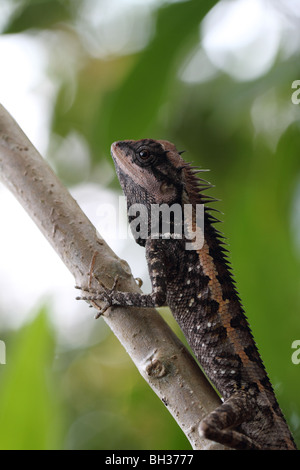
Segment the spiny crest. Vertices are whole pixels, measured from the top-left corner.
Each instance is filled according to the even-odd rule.
[[[210,171],[193,166],[189,163],[186,162],[184,169],[183,168],[185,182],[186,186],[186,190],[192,203],[197,204],[205,204],[220,201],[220,200],[211,196],[201,194],[205,191],[214,187],[215,186],[208,181],[198,177],[199,173]],[[220,222],[220,220],[210,214],[209,215],[211,222]],[[214,211],[219,212],[217,209],[209,207],[205,207],[206,212]]]
[[[196,167],[191,166],[190,163],[186,163],[186,164],[183,170],[184,175],[186,184],[186,189],[192,201],[196,203],[204,203],[209,202],[216,201],[216,199],[209,196],[203,196],[201,193],[204,191],[213,187],[211,183],[197,176],[199,172],[200,173],[208,170],[202,170]]]
[[[204,208],[207,220],[209,223],[210,229],[213,233],[213,237],[217,243],[220,256],[221,256],[231,278],[233,285],[235,282],[232,276],[232,270],[228,256],[229,251],[225,248],[227,244],[224,234],[211,225],[222,221],[215,217],[210,212],[212,211],[221,212],[206,205],[208,203],[219,201],[219,199],[202,194],[203,191],[215,187],[210,182],[198,177],[198,174],[210,170],[201,169],[197,167],[193,166],[186,161],[183,170],[186,188],[190,200],[192,204],[205,204]]]
[[[212,211],[221,212],[216,209],[206,205],[220,200],[205,194],[203,192],[214,187],[211,183],[204,179],[198,177],[199,173],[207,172],[208,170],[199,168],[184,160],[181,156],[184,151],[178,151],[175,145],[167,141],[159,141],[162,145],[166,152],[167,158],[173,167],[175,167],[178,171],[182,171],[183,181],[188,196],[192,204],[204,204],[206,216],[210,223],[217,223],[221,221],[211,214]],[[215,235],[218,237],[221,244],[223,239],[225,238],[222,233],[215,229]]]

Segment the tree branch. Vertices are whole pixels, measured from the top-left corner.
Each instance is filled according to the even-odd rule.
[[[0,104],[0,177],[26,210],[74,276],[77,285],[97,288],[94,277],[90,275],[91,268],[95,276],[107,286],[111,286],[117,274],[119,279],[118,288],[124,291],[138,292],[139,288],[133,278],[128,264],[116,256],[103,239],[99,238],[94,227],[46,162],[40,155],[7,111]],[[194,449],[225,449],[220,445],[199,437],[198,426],[203,417],[219,405],[220,400],[192,357],[155,309],[143,309],[114,307],[107,311],[104,319],[126,350],[144,378],[164,403],[187,437]]]

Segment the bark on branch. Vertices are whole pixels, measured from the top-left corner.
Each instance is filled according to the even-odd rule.
[[[67,190],[61,183],[47,163],[40,155],[7,111],[0,104],[0,178],[16,197],[54,248],[73,275],[78,286],[87,287],[92,282],[91,287],[98,288],[90,274],[91,268],[96,276],[107,286],[111,286],[116,275],[119,277],[118,288],[125,291],[140,291],[131,274],[130,268],[125,261],[118,258],[105,242],[97,235],[96,230]],[[104,319],[122,344],[144,378],[164,403],[187,437],[194,449],[224,449],[223,446],[208,441],[199,436],[198,426],[203,417],[219,405],[220,400],[192,357],[155,309],[120,308],[115,307],[107,311]]]

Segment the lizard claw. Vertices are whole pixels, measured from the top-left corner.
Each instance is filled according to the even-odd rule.
[[[99,291],[91,288],[83,288],[79,286],[75,286],[76,289],[80,289],[84,294],[84,295],[76,297],[76,300],[84,300],[92,303],[92,304],[98,311],[95,316],[95,319],[97,319],[105,313],[107,309],[112,306],[112,295],[116,287],[118,280],[118,276],[116,276],[113,284],[111,288],[105,287],[103,283],[98,280],[98,282],[103,290]],[[99,306],[94,302],[99,301],[105,302],[104,308],[99,308]]]

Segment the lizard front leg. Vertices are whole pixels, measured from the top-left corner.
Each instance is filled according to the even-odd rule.
[[[149,294],[126,292],[116,290],[117,278],[115,280],[112,288],[109,289],[104,286],[102,282],[98,281],[102,289],[98,291],[89,288],[81,289],[85,294],[81,297],[77,297],[78,300],[95,301],[104,301],[106,304],[104,308],[97,313],[96,318],[104,314],[107,309],[112,306],[129,306],[149,308],[154,307],[158,307],[166,305],[166,287],[164,277],[164,266],[162,258],[156,245],[151,239],[148,239],[146,243],[146,253],[149,271],[152,287],[152,292]]]

